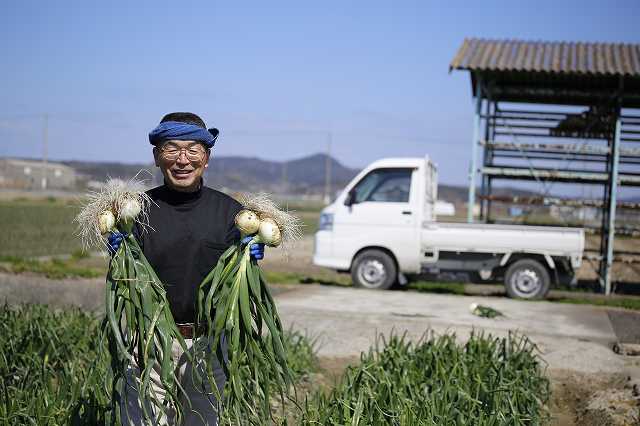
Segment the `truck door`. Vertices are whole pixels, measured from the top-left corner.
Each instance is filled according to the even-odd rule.
[[[339,256],[352,255],[354,250],[367,246],[381,246],[390,249],[394,254],[402,271],[407,272],[407,268],[412,272],[419,256],[419,242],[420,234],[417,229],[420,212],[419,190],[416,186],[418,169],[410,168],[380,168],[373,170],[363,177],[351,190],[346,204],[337,209],[334,222],[334,252]]]

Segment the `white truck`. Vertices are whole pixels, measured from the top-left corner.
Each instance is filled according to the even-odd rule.
[[[404,284],[412,279],[437,276],[444,273],[466,273],[475,281],[503,281],[509,296],[520,298],[544,298],[552,284],[568,283],[574,280],[574,272],[581,264],[584,247],[584,230],[580,228],[469,223],[441,223],[436,221],[434,208],[437,198],[437,169],[429,158],[388,158],[374,162],[361,171],[345,188],[335,201],[321,211],[319,230],[315,233],[313,264],[345,272],[350,272],[354,285],[371,289],[388,289],[397,283]]]

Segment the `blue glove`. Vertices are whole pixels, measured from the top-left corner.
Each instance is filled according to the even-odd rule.
[[[111,256],[113,256],[117,251],[121,244],[123,239],[127,237],[127,234],[116,231],[110,233],[107,239],[108,245],[108,249]]]
[[[258,260],[263,259],[264,255],[264,250],[265,244],[261,243],[255,243],[250,245],[250,257],[255,260]],[[253,237],[254,236],[247,236],[241,240],[241,243],[246,244],[250,242]]]

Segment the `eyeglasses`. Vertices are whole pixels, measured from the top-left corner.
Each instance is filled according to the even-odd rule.
[[[204,148],[200,145],[193,145],[188,147],[182,148],[172,145],[171,145],[161,148],[161,154],[163,158],[169,161],[174,161],[178,159],[184,150],[187,159],[190,161],[202,161],[204,157],[205,152]]]

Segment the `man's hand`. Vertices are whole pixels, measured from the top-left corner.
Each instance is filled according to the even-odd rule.
[[[121,244],[123,239],[126,238],[127,234],[116,231],[110,233],[107,239],[108,245],[108,249],[111,256],[113,256],[117,251]]]
[[[255,243],[250,245],[250,257],[255,260],[258,260],[263,259],[264,255],[264,249],[265,245],[261,243]],[[249,243],[253,237],[254,236],[247,236],[240,241],[244,244],[245,244]]]

